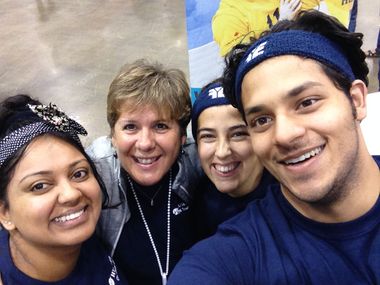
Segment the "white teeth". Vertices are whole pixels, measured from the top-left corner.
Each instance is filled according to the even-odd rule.
[[[149,164],[153,163],[156,159],[157,158],[136,158],[137,162],[141,164]]]
[[[68,221],[73,220],[77,218],[83,214],[84,213],[84,209],[83,209],[78,212],[69,214],[70,215],[67,215],[55,218],[54,221],[57,222],[62,223]]]
[[[296,158],[288,160],[285,161],[286,164],[293,164],[304,161],[305,160],[318,154],[322,151],[322,147],[319,147],[306,153]]]
[[[234,169],[235,169],[237,164],[221,165],[219,165],[215,164],[215,169],[220,172],[225,173],[232,171]]]

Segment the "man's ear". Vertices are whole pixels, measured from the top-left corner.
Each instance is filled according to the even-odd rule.
[[[7,230],[8,231],[14,230],[16,228],[12,221],[11,220],[11,216],[10,218],[8,207],[7,208],[4,201],[0,201],[0,222],[3,228]]]
[[[350,94],[352,98],[352,100],[356,113],[356,119],[360,122],[366,117],[367,113],[366,97],[368,92],[367,87],[363,81],[359,80],[354,80],[352,83],[350,90]]]

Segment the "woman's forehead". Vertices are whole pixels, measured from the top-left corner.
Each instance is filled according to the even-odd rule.
[[[157,119],[168,120],[172,119],[173,115],[171,113],[171,109],[167,106],[159,106],[151,104],[143,104],[137,105],[136,103],[126,102],[120,107],[119,111],[119,115],[122,116],[136,116],[143,115],[148,113],[152,113],[156,115]]]

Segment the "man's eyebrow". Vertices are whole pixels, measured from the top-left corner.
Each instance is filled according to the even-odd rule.
[[[308,81],[306,82],[305,82],[299,86],[296,87],[288,91],[286,95],[288,97],[294,97],[298,95],[304,91],[315,86],[321,86],[322,84],[318,82],[312,81]]]
[[[265,107],[263,106],[265,105],[258,105],[250,108],[248,108],[244,110],[245,116],[246,116],[257,113],[261,112]]]
[[[308,81],[288,91],[285,95],[285,97],[293,97],[297,96],[304,91],[315,86],[321,86],[322,84],[318,82],[312,81]],[[254,106],[250,108],[245,109],[245,116],[253,114],[258,113],[265,109],[265,105],[261,104],[261,105]]]

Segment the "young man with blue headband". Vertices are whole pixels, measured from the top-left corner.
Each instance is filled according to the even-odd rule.
[[[281,185],[271,187],[264,199],[254,202],[241,214],[223,224],[214,236],[199,243],[186,253],[173,272],[168,284],[380,284],[380,201],[379,196],[380,184],[379,163],[372,158],[366,147],[359,123],[366,117],[367,72],[364,52],[360,49],[363,35],[350,32],[335,19],[315,11],[302,13],[293,21],[280,22],[269,32],[253,44],[236,46],[228,56],[224,77],[226,94],[231,94],[230,102],[238,107],[247,122],[254,151],[267,169],[277,178]]]

